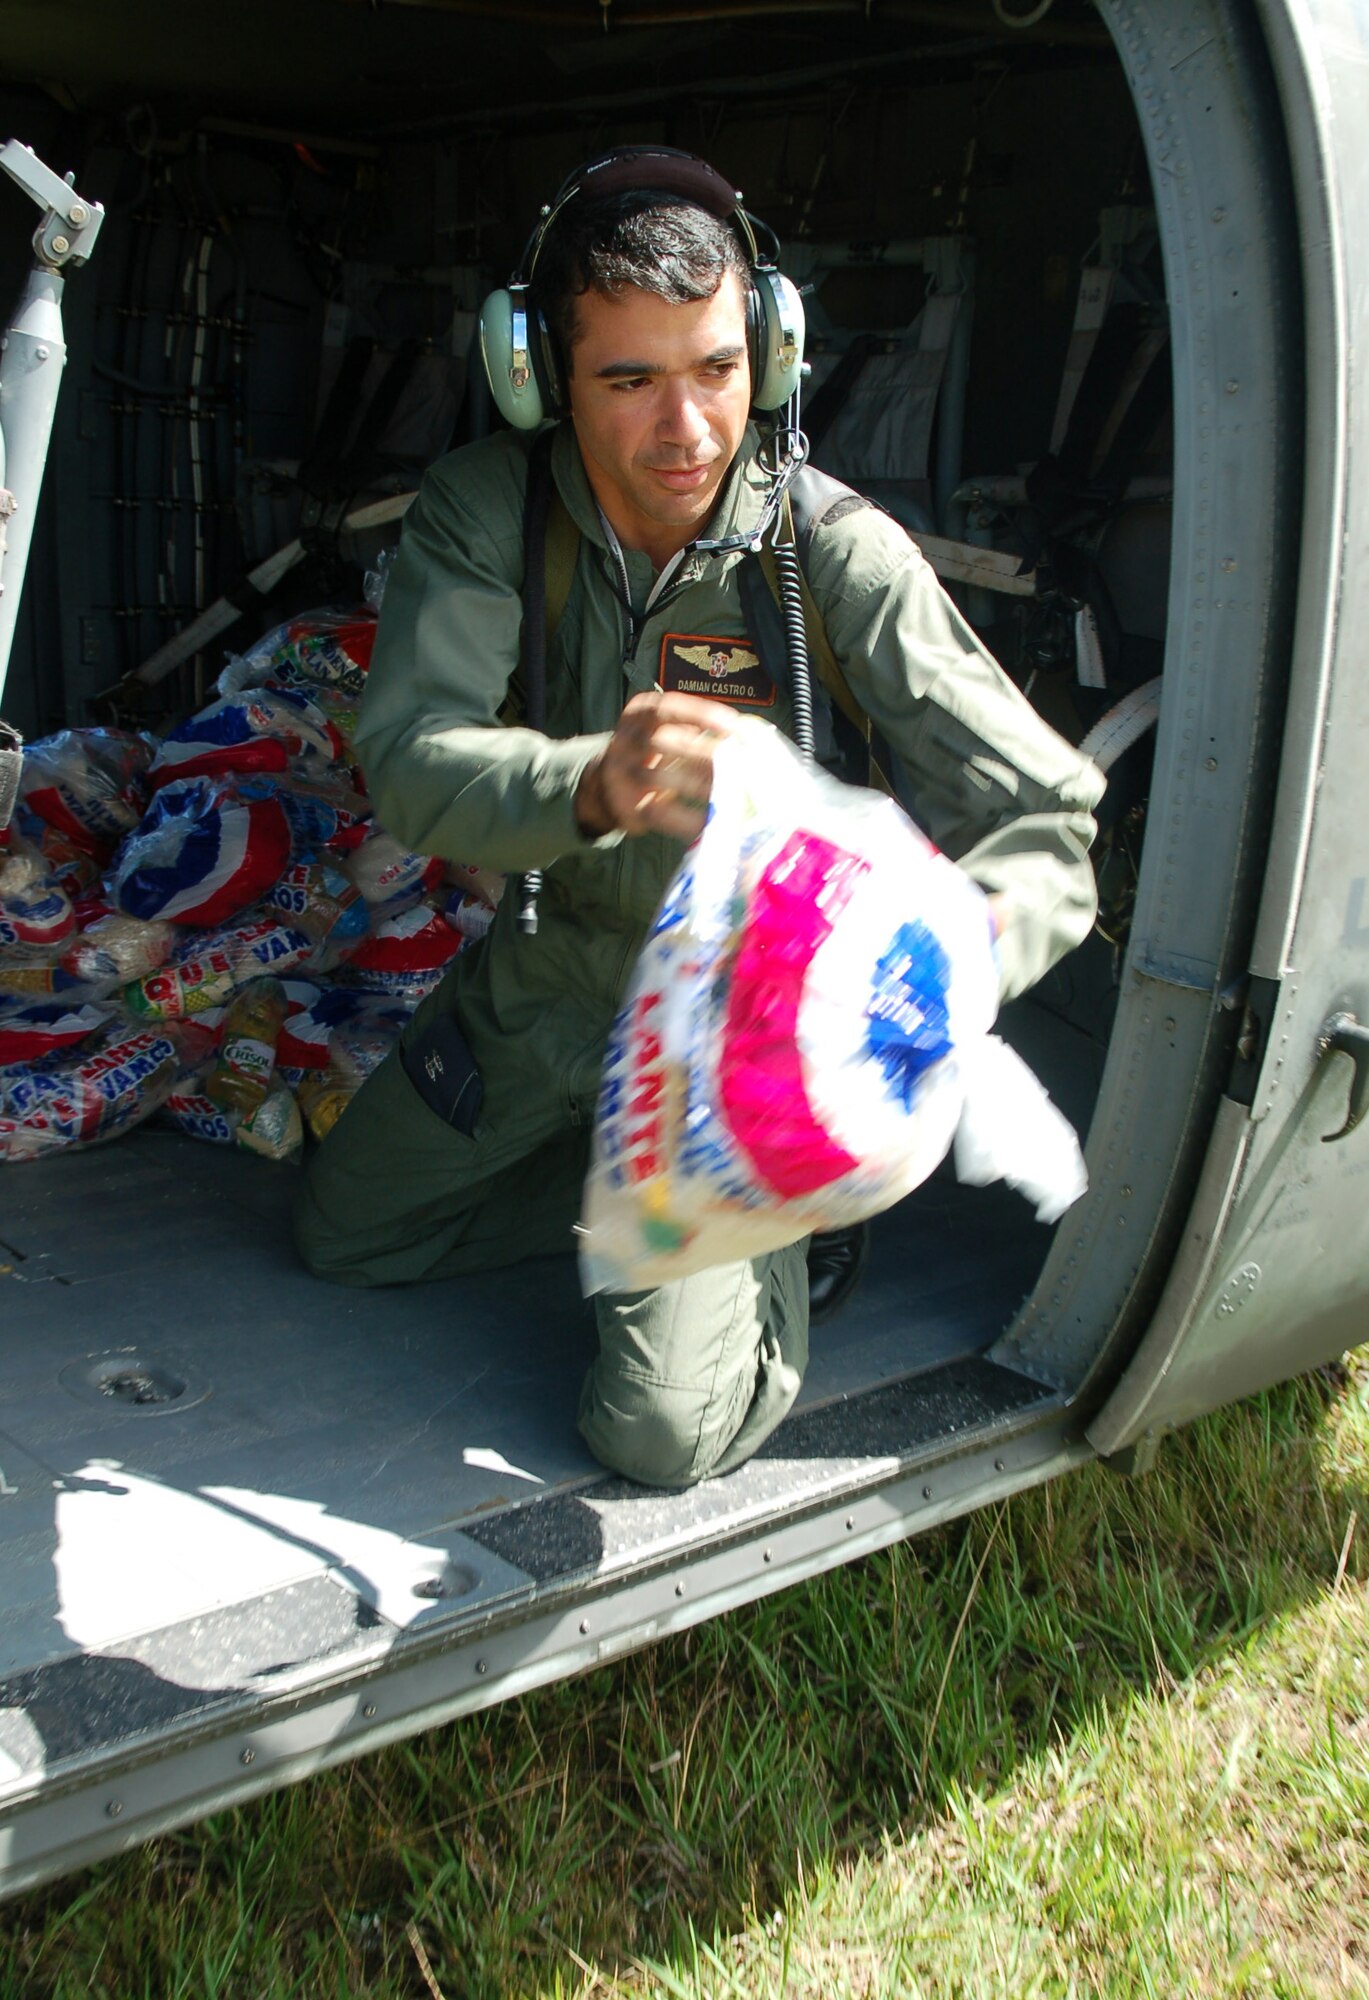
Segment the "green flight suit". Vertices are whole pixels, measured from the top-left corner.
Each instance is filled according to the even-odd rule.
[[[416,1036],[440,1009],[455,1014],[485,1082],[483,1113],[472,1138],[454,1131],[422,1102],[393,1055],[364,1087],[310,1163],[297,1212],[297,1242],[312,1270],[341,1283],[377,1284],[464,1273],[571,1246],[605,1039],[639,947],[683,849],[663,835],[584,837],[573,818],[574,789],[632,693],[656,687],[667,635],[746,640],[735,553],[717,558],[690,549],[659,584],[645,555],[609,545],[568,424],[553,441],[552,475],[581,536],[575,574],[547,660],[547,733],[496,726],[519,657],[527,437],[505,432],[447,456],[429,471],[407,520],[386,594],[356,745],[381,822],[415,850],[507,871],[545,870],[537,935],[519,934],[510,891],[485,942],[463,952],[405,1032]],[[1087,933],[1096,905],[1088,849],[1102,777],[1034,714],[961,619],[914,545],[879,509],[858,505],[819,527],[806,571],[832,647],[859,702],[901,756],[925,830],[1007,909],[999,950],[1003,997],[1022,991]],[[808,1347],[803,1244],[651,1291],[596,1299],[600,1351],[581,1400],[580,1428],[600,1460],[647,1483],[678,1486],[741,1462],[779,1422],[799,1390]],[[750,432],[707,532],[718,539],[753,527],[766,487]],[[789,730],[788,692],[778,686],[766,718]]]

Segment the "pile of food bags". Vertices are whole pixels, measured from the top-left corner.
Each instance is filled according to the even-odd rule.
[[[1034,1202],[1039,1220],[1054,1220],[1085,1191],[1085,1169],[1074,1132],[1016,1053],[992,1033],[1000,985],[988,901],[973,881],[934,847],[890,799],[841,784],[808,765],[774,728],[742,716],[717,748],[708,821],[672,879],[608,1042],[581,1222],[581,1268],[587,1291],[647,1288],[866,1219],[919,1186],[953,1147],[959,1178],[978,1184],[1003,1178]]]
[[[212,702],[160,740],[142,731],[69,729],[26,746],[17,808],[0,844],[0,1162],[32,1159],[57,1148],[107,1139],[153,1116],[199,1138],[285,1158],[300,1146],[305,1127],[323,1137],[466,940],[489,928],[502,878],[408,852],[377,823],[351,748],[377,621],[373,608],[312,612],[279,627],[225,667]]]

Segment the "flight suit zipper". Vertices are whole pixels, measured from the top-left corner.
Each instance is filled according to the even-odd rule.
[[[599,516],[609,553],[616,571],[615,593],[625,614],[626,632],[621,659],[622,670],[626,674],[636,662],[636,654],[642,634],[653,613],[662,609],[685,589],[694,579],[690,578],[677,583],[673,593],[670,588],[682,566],[693,551],[692,543],[670,557],[654,581],[640,613],[634,607],[625,556],[615,532],[600,509]]]

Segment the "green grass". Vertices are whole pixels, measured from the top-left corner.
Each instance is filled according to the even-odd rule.
[[[157,1843],[0,1910],[0,1994],[7,2000],[253,2000],[499,1996],[860,1996],[1369,1995],[1369,1359],[1335,1392],[1310,1379],[1218,1414],[1168,1442],[1153,1473],[1133,1484],[1095,1468],[788,1592],[575,1682],[496,1708]]]

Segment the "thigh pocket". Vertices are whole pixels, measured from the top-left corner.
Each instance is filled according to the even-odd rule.
[[[400,1041],[400,1062],[405,1074],[427,1107],[452,1129],[468,1137],[474,1137],[484,1098],[483,1081],[459,1024],[453,1015],[437,1013],[411,1037]]]

